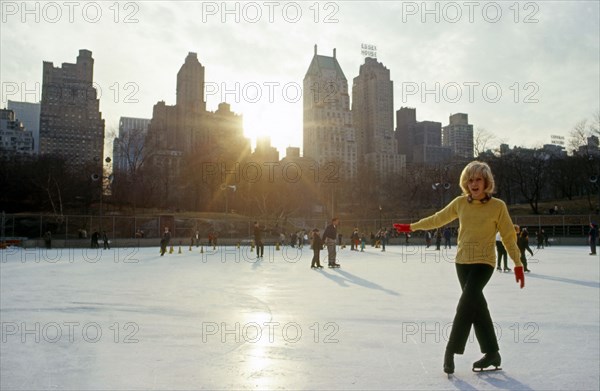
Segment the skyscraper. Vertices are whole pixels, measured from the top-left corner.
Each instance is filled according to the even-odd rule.
[[[29,156],[33,155],[33,145],[34,145],[32,133],[26,129],[21,121],[15,116],[15,112],[13,110],[5,109],[0,109],[0,160],[9,160],[18,156]]]
[[[441,123],[432,121],[416,121],[416,108],[401,107],[396,113],[397,121],[397,125],[395,137],[398,143],[398,149],[402,154],[406,154],[406,162],[415,163],[440,163],[450,161],[451,157],[451,149],[442,145],[442,136]]]
[[[449,117],[449,125],[443,127],[442,136],[443,146],[450,147],[454,156],[460,157],[468,159],[472,159],[474,155],[473,128],[473,125],[468,124],[468,114],[461,113],[457,113]]]
[[[86,164],[92,164],[101,172],[104,150],[104,136],[105,124],[99,109],[99,101],[96,90],[93,85],[93,73],[94,61],[91,51],[83,49],[79,51],[76,63],[63,63],[61,67],[54,67],[52,62],[43,62],[43,76],[40,118],[40,154],[58,156],[64,158],[68,167],[77,170]]]
[[[198,60],[196,52],[189,52],[177,75],[176,104],[171,106],[162,101],[158,102],[153,109],[153,114],[148,131],[150,147],[151,151],[177,151],[184,154],[194,153],[198,148],[208,147],[217,154],[233,160],[238,160],[250,154],[250,141],[243,137],[242,116],[232,112],[228,103],[220,103],[216,112],[207,112],[204,97],[204,68]],[[174,157],[179,154],[166,154]]]
[[[364,64],[360,66],[359,75],[354,78],[352,92],[352,117],[356,135],[358,166],[368,168],[379,176],[400,173],[404,164],[403,156],[398,154],[397,145],[393,132],[393,83],[390,78],[390,71],[384,65],[373,58],[366,57]]]
[[[336,165],[342,178],[355,178],[357,171],[357,152],[348,91],[348,82],[336,58],[336,49],[333,50],[333,58],[317,54],[317,45],[315,45],[313,57],[303,81],[303,146],[304,156],[314,159],[321,167],[332,163]]]
[[[31,131],[34,143],[33,150],[34,153],[39,153],[39,135],[40,113],[41,106],[40,103],[21,102],[8,100],[7,107],[9,110],[13,110],[17,119],[22,122],[26,130]]]
[[[177,74],[176,99],[176,105],[182,110],[190,112],[206,112],[206,103],[204,99],[205,69],[198,60],[196,53],[190,52],[186,58],[184,63]]]

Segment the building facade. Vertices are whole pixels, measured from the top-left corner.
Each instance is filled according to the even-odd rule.
[[[222,161],[240,161],[250,156],[250,140],[243,136],[243,117],[231,111],[229,103],[220,103],[216,112],[206,111],[206,103],[204,99],[204,68],[198,60],[196,53],[190,52],[184,62],[177,75],[176,105],[168,105],[163,101],[158,102],[153,109],[153,114],[148,129],[148,135],[147,140],[149,151],[157,156],[189,156],[190,154],[210,152],[213,158]],[[174,165],[178,167],[179,163]]]
[[[101,173],[104,151],[104,141],[105,123],[99,110],[99,101],[96,90],[93,85],[93,77],[94,61],[91,51],[83,49],[79,51],[76,63],[63,63],[61,67],[54,67],[52,62],[43,61],[43,72],[42,95],[40,111],[40,154],[57,156],[66,160],[67,167],[75,171],[80,170],[82,166],[90,164]]]
[[[450,148],[442,145],[442,128],[441,123],[433,121],[416,121],[416,109],[412,108],[403,107],[396,112],[397,124],[395,137],[398,143],[398,151],[406,155],[406,162],[412,163],[436,164],[450,161],[452,157],[452,152]]]
[[[32,133],[26,129],[21,121],[16,118],[14,111],[7,109],[0,109],[0,160],[9,159],[20,156],[32,156],[34,153],[34,141]]]
[[[375,173],[380,178],[389,175],[395,175],[401,173],[403,169],[404,158],[398,153],[397,142],[394,137],[393,122],[394,117],[393,102],[393,83],[390,78],[390,70],[375,59],[370,57],[365,57],[365,63],[360,66],[359,75],[353,79],[352,98],[352,118],[356,136],[358,163],[359,170],[367,167],[367,173]]]
[[[352,179],[356,177],[357,171],[357,148],[350,104],[347,80],[336,58],[336,52],[334,48],[332,57],[317,55],[317,46],[315,45],[314,54],[303,81],[303,150],[304,156],[315,160],[320,167],[335,165],[341,178]]]
[[[34,153],[39,154],[39,135],[40,113],[41,107],[40,103],[21,102],[8,100],[7,107],[9,110],[13,110],[17,119],[22,122],[26,130],[30,131],[32,135],[34,144]]]
[[[443,127],[442,136],[442,141],[443,145],[450,148],[454,156],[466,159],[472,159],[474,155],[474,141],[473,125],[468,123],[468,114],[462,113],[457,113],[449,116],[449,125]]]

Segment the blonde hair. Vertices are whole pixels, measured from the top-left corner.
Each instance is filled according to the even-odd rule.
[[[460,186],[462,190],[464,195],[470,195],[468,184],[469,180],[479,175],[484,179],[485,185],[484,193],[489,196],[494,193],[495,187],[495,182],[492,174],[491,169],[487,163],[478,161],[472,161],[464,168],[461,174],[460,179]]]

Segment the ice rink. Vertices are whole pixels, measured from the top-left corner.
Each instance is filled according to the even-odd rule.
[[[599,256],[590,256],[588,247],[553,247],[534,251],[524,290],[519,289],[512,273],[495,273],[485,291],[499,341],[503,372],[473,373],[470,364],[482,356],[473,338],[462,356],[456,356],[456,375],[449,380],[442,370],[443,354],[460,291],[453,264],[455,249],[437,251],[419,246],[388,246],[386,253],[369,246],[364,253],[341,249],[338,253],[341,269],[310,270],[311,250],[266,247],[264,259],[258,262],[248,247],[196,248],[183,247],[181,255],[177,245],[174,253],[160,257],[158,247],[103,250],[67,249],[0,249],[0,314],[2,326],[0,386],[1,390],[115,390],[212,389],[443,390],[513,389],[518,390],[598,390],[600,386],[600,299]],[[326,265],[326,251],[321,252],[322,263]]]

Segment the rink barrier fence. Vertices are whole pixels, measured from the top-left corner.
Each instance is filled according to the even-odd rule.
[[[111,242],[111,247],[147,247],[158,246],[160,236],[165,226],[169,226],[173,236],[171,245],[188,247],[191,243],[192,234],[199,230],[200,241],[205,247],[208,243],[208,233],[217,233],[219,245],[249,244],[253,237],[254,219],[233,214],[230,219],[181,217],[173,215],[126,216],[66,215],[61,216],[39,215],[4,214],[0,234],[0,242],[25,247],[44,247],[44,233],[51,231],[52,247],[89,247],[91,243],[91,234],[94,230],[105,231]],[[545,215],[513,216],[513,222],[529,230],[531,246],[537,245],[536,231],[543,228],[551,245],[588,245],[587,240],[590,222],[600,222],[600,215]],[[290,240],[289,233],[305,230],[309,233],[314,228],[319,228],[321,235],[328,222],[326,219],[311,219],[292,218],[285,220],[259,220],[261,227],[266,227],[262,237],[266,245],[275,245],[279,240],[279,232],[283,231],[287,232],[286,243]],[[402,219],[380,219],[346,220],[341,217],[339,231],[342,235],[342,243],[349,246],[349,238],[354,227],[367,234],[367,245],[371,244],[370,233],[378,231],[381,226],[390,228],[394,222],[409,222]],[[405,244],[404,235],[398,236],[392,228],[393,235],[387,242],[391,245]],[[424,243],[424,231],[412,233],[410,244]],[[455,243],[458,224],[455,222],[449,225],[452,231],[452,243]],[[142,231],[145,237],[135,236]],[[435,238],[431,241],[435,244]]]

